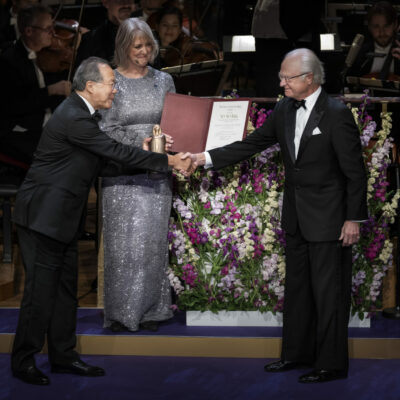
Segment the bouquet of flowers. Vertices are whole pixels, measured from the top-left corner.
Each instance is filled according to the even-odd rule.
[[[248,160],[217,172],[200,168],[187,180],[177,174],[174,178],[173,216],[170,223],[169,241],[170,247],[170,264],[168,276],[177,296],[177,307],[184,309],[216,312],[221,310],[262,311],[282,311],[285,274],[285,236],[280,224],[284,178],[284,169],[278,144]],[[396,214],[399,192],[392,196],[387,190],[386,170],[390,162],[391,140],[388,136],[391,125],[390,113],[382,113],[382,129],[375,133],[377,124],[366,114],[367,95],[360,107],[352,110],[360,132],[368,175],[368,203],[371,217],[362,224],[360,241],[354,248],[354,261],[352,299],[352,313],[373,312],[379,305],[383,278],[392,261],[392,244],[389,238],[389,226]],[[272,111],[268,111],[253,104],[250,114],[249,132],[261,126]],[[377,140],[371,145],[371,138],[376,134]]]

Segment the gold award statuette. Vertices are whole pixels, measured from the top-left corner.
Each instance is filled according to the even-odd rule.
[[[150,144],[151,144],[150,147],[151,151],[164,154],[165,150],[166,138],[164,134],[162,134],[160,126],[156,124],[153,128],[152,140]]]

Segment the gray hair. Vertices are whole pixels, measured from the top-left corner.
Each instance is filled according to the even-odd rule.
[[[140,37],[149,40],[152,46],[152,54],[149,62],[153,62],[158,53],[159,47],[157,42],[154,37],[151,29],[146,22],[137,18],[128,18],[121,23],[118,29],[115,41],[115,50],[113,62],[116,66],[126,67],[128,65],[129,53],[130,48],[135,39]]]
[[[99,65],[104,64],[109,66],[109,63],[105,60],[101,58],[97,57],[89,57],[82,62],[78,68],[74,76],[72,86],[72,90],[76,90],[81,91],[85,90],[87,81],[99,82],[104,81],[99,68]]]
[[[314,52],[309,49],[305,48],[300,48],[291,51],[285,55],[284,59],[291,57],[299,57],[301,65],[301,72],[304,73],[311,72],[313,75],[313,82],[316,84],[321,85],[325,83],[325,72],[323,67],[323,63],[319,59]]]

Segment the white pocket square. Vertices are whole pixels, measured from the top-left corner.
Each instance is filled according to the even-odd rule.
[[[315,135],[323,134],[322,133],[317,126],[313,131],[312,133],[313,137]]]

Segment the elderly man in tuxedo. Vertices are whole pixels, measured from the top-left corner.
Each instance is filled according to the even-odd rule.
[[[26,276],[25,287],[11,359],[13,376],[31,384],[48,385],[49,379],[35,365],[34,354],[41,350],[47,334],[49,360],[54,373],[70,373],[88,376],[104,376],[104,370],[81,361],[75,350],[76,342],[75,326],[76,328],[78,247],[77,242],[90,186],[98,174],[116,175],[139,168],[166,173],[169,165],[184,171],[190,168],[190,160],[181,160],[180,155],[158,154],[117,143],[99,129],[95,110],[110,108],[116,91],[114,87],[114,73],[106,61],[93,56],[82,63],[75,75],[73,85],[75,92],[58,107],[45,127],[32,164],[18,192],[14,214]]]
[[[298,378],[301,383],[317,383],[347,377],[348,365],[347,328],[349,317],[351,286],[351,245],[359,240],[359,222],[367,218],[366,191],[366,175],[362,155],[359,133],[350,110],[343,104],[327,95],[320,86],[324,81],[324,72],[320,61],[312,51],[307,49],[297,49],[288,53],[283,60],[279,74],[280,84],[284,89],[286,97],[277,104],[272,114],[262,126],[241,142],[236,142],[227,146],[191,156],[200,165],[211,166],[218,169],[245,159],[276,143],[280,143],[285,169],[285,184],[282,217],[282,225],[286,233],[286,276],[281,359],[265,366],[267,372],[286,371],[304,365],[313,366],[314,370]]]

